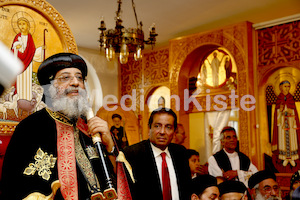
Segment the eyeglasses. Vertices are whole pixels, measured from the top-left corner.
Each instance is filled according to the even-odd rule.
[[[278,187],[280,186],[276,185],[272,187],[270,186],[266,186],[263,188],[261,189],[267,193],[271,193],[272,189],[276,192],[278,192],[280,188]]]
[[[83,83],[85,79],[83,78],[82,74],[76,74],[75,76],[67,75],[63,75],[56,78],[57,79],[61,82],[69,82],[73,80],[75,78],[76,78],[78,82]]]

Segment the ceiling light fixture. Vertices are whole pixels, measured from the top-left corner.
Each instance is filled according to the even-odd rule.
[[[119,60],[121,64],[125,64],[128,62],[128,58],[130,53],[134,53],[134,59],[137,61],[142,58],[142,52],[141,52],[144,48],[144,44],[151,45],[152,47],[155,45],[157,33],[155,31],[155,23],[150,28],[150,34],[148,40],[144,40],[144,33],[142,29],[142,22],[138,23],[135,7],[134,1],[132,0],[132,5],[136,20],[137,28],[125,28],[122,24],[123,20],[121,18],[120,13],[122,12],[121,8],[122,0],[118,0],[118,9],[116,13],[116,24],[115,29],[110,29],[106,30],[106,26],[104,22],[103,17],[100,22],[100,27],[98,28],[100,32],[100,40],[99,38],[100,45],[100,49],[104,48],[105,50],[107,60],[110,61],[114,60],[115,56],[115,53],[119,53]]]

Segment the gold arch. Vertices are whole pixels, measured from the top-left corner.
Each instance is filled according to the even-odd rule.
[[[181,76],[181,68],[188,56],[191,53],[198,48],[206,45],[211,46],[217,46],[226,48],[230,52],[232,53],[237,66],[238,80],[238,93],[239,97],[248,94],[253,94],[253,91],[249,90],[251,84],[247,76],[248,68],[254,67],[248,63],[249,60],[253,59],[252,57],[248,57],[248,54],[251,44],[246,44],[245,42],[249,36],[248,29],[252,29],[251,25],[247,21],[239,24],[226,27],[220,30],[206,33],[200,33],[187,37],[176,39],[170,41],[170,56],[169,60],[170,72],[170,83],[171,95],[179,95],[180,97],[178,82]],[[241,151],[248,155],[250,154],[250,145],[251,141],[250,130],[250,118],[256,118],[252,116],[250,116],[248,112],[241,109],[239,111],[239,129],[241,134],[240,139],[241,147]],[[180,112],[177,112],[180,121],[188,121],[186,113],[182,112],[180,108]],[[171,108],[175,110],[175,105],[174,101],[171,101]]]

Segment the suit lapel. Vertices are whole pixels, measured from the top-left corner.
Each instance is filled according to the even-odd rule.
[[[156,194],[155,196],[158,197],[155,199],[162,199],[162,188],[158,171],[155,160],[154,156],[150,143],[149,139],[146,143],[146,147],[145,156],[147,161],[145,164],[145,168],[146,166],[148,173],[149,171],[149,183],[148,187],[150,188],[154,188],[152,190],[152,192]]]

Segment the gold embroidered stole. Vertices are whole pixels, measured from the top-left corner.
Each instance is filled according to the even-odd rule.
[[[57,164],[59,181],[60,181],[61,185],[61,193],[65,200],[78,200],[78,193],[77,174],[76,170],[75,151],[73,131],[73,127],[65,124],[57,120],[55,120],[57,129],[57,142],[58,160]]]
[[[57,138],[58,160],[58,171],[59,179],[62,185],[61,192],[64,198],[67,199],[78,200],[78,188],[76,168],[76,159],[81,171],[89,184],[89,187],[92,193],[99,192],[100,190],[100,185],[96,177],[89,159],[87,157],[81,144],[79,136],[79,129],[85,133],[87,129],[87,126],[82,119],[79,119],[77,125],[79,127],[73,126],[71,122],[66,116],[59,112],[54,112],[49,109],[47,110],[51,117],[55,120],[57,129]]]
[[[88,182],[90,187],[92,187],[89,189],[93,191],[91,192],[93,193],[100,191],[96,188],[100,188],[100,187],[97,180],[95,175],[91,164],[84,151],[80,142],[79,133],[79,129],[76,127],[74,127],[74,132],[75,150],[75,154],[77,162],[80,167],[80,168]]]

